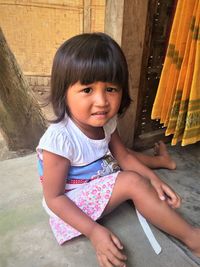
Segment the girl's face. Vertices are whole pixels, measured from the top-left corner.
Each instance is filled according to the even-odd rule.
[[[107,123],[109,119],[116,115],[120,106],[122,95],[122,90],[116,85],[111,83],[105,82],[95,82],[91,84],[85,85],[80,84],[80,82],[78,82],[71,86],[70,86],[66,92],[66,103],[70,112],[70,116],[82,130],[87,130],[91,129],[95,127],[101,127]]]

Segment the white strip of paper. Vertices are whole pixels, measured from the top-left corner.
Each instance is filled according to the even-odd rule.
[[[152,247],[157,255],[162,251],[162,249],[160,245],[156,239],[151,229],[150,228],[150,227],[145,218],[141,215],[137,209],[136,208],[136,213],[138,217],[140,223]]]

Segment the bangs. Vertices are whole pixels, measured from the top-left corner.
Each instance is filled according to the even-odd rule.
[[[104,40],[99,41],[95,43],[94,39],[93,41],[83,44],[82,42],[80,49],[79,49],[73,53],[73,60],[70,60],[70,68],[67,69],[68,74],[66,75],[69,79],[72,85],[79,81],[82,84],[89,84],[98,81],[106,82],[110,82],[121,86],[126,84],[127,79],[126,62],[122,54],[119,54],[119,50],[116,46],[111,47],[105,44]]]
[[[123,71],[120,66],[120,64],[118,64],[113,60],[109,60],[109,58],[91,58],[86,60],[82,60],[79,58],[77,63],[73,66],[71,66],[71,76],[72,74],[71,80],[73,84],[77,82],[78,80],[82,84],[87,85],[85,84],[90,84],[97,81],[108,82],[114,83],[122,86],[124,84]]]

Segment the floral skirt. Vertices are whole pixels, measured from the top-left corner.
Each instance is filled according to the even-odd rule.
[[[116,179],[119,172],[117,172],[94,180],[88,183],[84,184],[80,187],[66,193],[67,197],[68,197],[85,213],[92,219],[95,221],[101,217],[104,210],[108,203],[111,196]],[[66,223],[52,212],[47,206],[45,201],[43,198],[43,206],[48,214],[50,215],[49,223],[56,239],[60,245],[69,240],[77,236],[81,235],[81,233]]]

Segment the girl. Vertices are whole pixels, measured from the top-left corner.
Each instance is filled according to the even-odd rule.
[[[127,64],[123,52],[115,41],[105,34],[101,33],[94,33],[90,34],[82,34],[74,37],[65,42],[58,50],[54,59],[51,79],[51,101],[56,117],[41,139],[37,148],[39,159],[39,168],[43,187],[44,197],[43,204],[50,217],[50,224],[56,238],[60,244],[82,233],[90,240],[96,251],[97,258],[100,266],[125,266],[126,256],[123,251],[122,242],[108,229],[96,222],[97,219],[110,212],[121,203],[129,199],[133,201],[139,212],[157,227],[181,240],[197,255],[200,256],[200,229],[192,226],[185,221],[174,209],[180,206],[180,197],[151,170],[138,160],[130,151],[126,149],[119,137],[116,126],[117,116],[123,114],[130,104],[130,99],[128,91],[128,73]]]

